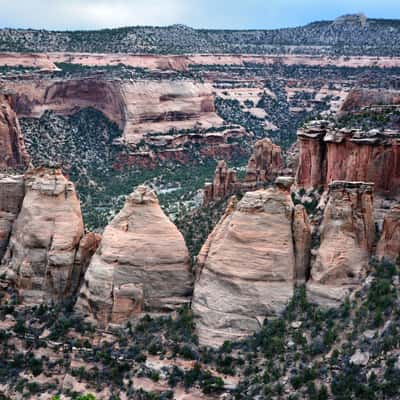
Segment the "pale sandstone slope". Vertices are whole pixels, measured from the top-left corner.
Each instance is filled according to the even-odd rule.
[[[393,262],[395,262],[399,259],[400,255],[400,204],[398,203],[393,206],[385,217],[383,225],[383,229],[381,237],[377,246],[377,258],[385,258]]]
[[[304,266],[300,267],[300,273],[296,271],[295,239],[293,231],[294,207],[288,190],[284,188],[269,188],[271,189],[248,192],[238,204],[230,203],[225,214],[210,236],[199,254],[194,295],[192,305],[196,320],[197,333],[202,344],[214,346],[221,344],[226,340],[238,339],[258,330],[265,317],[281,313],[292,296],[297,274],[302,280]],[[306,253],[310,250],[303,247],[302,252]],[[302,229],[296,229],[297,234]]]
[[[0,177],[0,260],[3,258],[8,244],[13,224],[19,213],[23,200],[25,192],[24,181],[23,175],[10,175],[2,174]]]
[[[311,299],[325,306],[335,306],[345,299],[350,290],[358,287],[366,276],[369,260],[372,253],[375,234],[375,227],[373,215],[373,184],[361,182],[352,182],[336,181],[329,184],[328,200],[324,213],[322,224],[320,228],[320,244],[311,266],[311,278],[306,285]]]
[[[26,150],[23,136],[14,108],[13,99],[8,95],[0,94],[0,169],[15,168],[23,168],[29,165],[29,157]]]
[[[82,216],[79,202],[73,184],[64,177],[59,169],[39,168],[28,171],[25,175],[25,195],[20,212],[14,224],[8,248],[2,262],[2,269],[6,274],[7,278],[13,282],[22,300],[28,304],[46,301],[59,301],[67,299],[73,295],[74,288],[72,284],[74,274],[80,274],[79,268],[75,265],[75,258],[79,243],[84,233]]]
[[[219,127],[223,125],[223,120],[215,113],[214,98],[211,84],[201,83],[188,80],[168,80],[158,81],[154,80],[128,81],[107,80],[100,77],[92,77],[79,79],[59,80],[52,79],[34,80],[24,80],[7,82],[7,88],[15,93],[16,105],[16,110],[19,117],[31,117],[38,118],[47,110],[51,110],[60,115],[69,115],[88,107],[92,107],[104,113],[110,120],[116,122],[123,132],[121,141],[128,145],[136,146],[146,135],[158,133],[167,134],[172,128],[177,131],[189,129]]]
[[[109,323],[122,323],[144,312],[164,312],[174,310],[190,301],[192,290],[192,277],[190,269],[190,258],[182,235],[161,209],[155,193],[146,187],[141,186],[129,196],[122,210],[107,227],[104,232],[99,249],[90,262],[76,306],[77,311],[97,321],[100,326],[105,326]]]

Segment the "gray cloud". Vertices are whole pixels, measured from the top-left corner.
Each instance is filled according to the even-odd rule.
[[[1,11],[0,22],[1,26],[31,27],[35,28],[62,29],[97,28],[139,25],[166,25],[174,23],[178,20],[184,20],[188,14],[188,2],[184,0],[167,0],[163,1],[155,0],[50,0],[24,0],[8,1],[0,0],[0,7]]]

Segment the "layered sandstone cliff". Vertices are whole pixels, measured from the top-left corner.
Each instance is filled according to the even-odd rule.
[[[241,145],[241,141],[248,139],[250,135],[244,128],[237,126],[227,126],[226,128],[199,130],[194,129],[193,132],[181,133],[177,133],[171,132],[167,134],[160,133],[147,135],[144,139],[139,150],[119,154],[113,167],[117,168],[128,165],[141,166],[147,168],[155,168],[162,162],[176,162],[184,164],[195,163],[204,158],[208,158],[229,160],[236,156],[242,156],[247,154],[247,147]]]
[[[124,135],[124,141],[129,144],[138,144],[145,133],[166,133],[172,130],[180,130],[198,128],[209,128],[222,125],[222,120],[215,114],[214,100],[211,84],[201,84],[190,81],[142,81],[144,82],[124,83],[121,87],[122,97],[126,105]]]
[[[383,105],[400,105],[400,96],[398,91],[383,90],[375,89],[362,89],[355,89],[350,91],[342,105],[339,111],[341,113],[350,113],[361,110],[366,107],[376,106]]]
[[[383,131],[373,130],[366,132],[356,129],[338,129],[333,125],[325,121],[314,121],[298,131],[298,138],[300,146],[300,157],[296,181],[298,187],[311,188],[321,186],[327,187],[330,182],[337,180],[372,182],[375,186],[375,192],[379,195],[396,195],[400,193],[400,133],[393,131]]]
[[[306,221],[302,212],[295,213],[287,185],[290,180],[282,180],[279,187],[247,193],[238,204],[230,203],[225,214],[204,245],[198,257],[195,288],[192,306],[196,319],[197,332],[201,343],[214,346],[221,344],[226,340],[233,340],[246,336],[259,329],[265,317],[281,313],[292,296],[296,279],[302,280],[306,272],[301,259],[296,260],[296,251],[306,254],[309,250],[309,243],[296,236],[308,230],[303,225]],[[304,221],[298,223],[294,230],[294,219],[299,217]]]
[[[341,302],[351,290],[358,287],[362,282],[366,275],[369,259],[372,254],[375,235],[375,228],[373,212],[373,184],[361,182],[352,182],[334,181],[329,185],[328,200],[324,212],[322,223],[320,227],[320,243],[311,265],[311,276],[307,286],[310,299],[326,306],[334,306]]]
[[[26,150],[23,137],[16,114],[13,108],[13,101],[11,96],[2,94],[0,92],[0,169],[15,168],[23,168],[27,166],[29,162],[29,157]]]
[[[38,118],[48,109],[62,115],[69,115],[87,107],[92,107],[102,112],[112,121],[118,124],[123,131],[122,142],[130,146],[137,145],[145,135],[159,133],[165,134],[172,130],[178,131],[188,129],[200,128],[207,129],[221,126],[223,121],[215,114],[214,99],[211,85],[187,80],[165,80],[129,81],[109,80],[100,77],[60,80],[47,79],[30,81],[26,80],[7,82],[7,88],[15,93],[17,116]]]
[[[59,169],[40,168],[27,171],[24,178],[25,193],[20,211],[12,229],[12,233],[2,263],[1,269],[6,275],[7,279],[13,283],[23,301],[30,304],[45,301],[63,301],[73,296],[75,287],[72,282],[79,280],[81,264],[76,262],[76,254],[79,248],[80,241],[84,233],[82,216],[79,202],[73,184],[64,177]],[[16,197],[20,202],[22,189],[18,186]],[[7,189],[7,184],[2,183],[0,191],[3,195]],[[17,213],[17,202],[13,213]]]
[[[400,203],[393,206],[385,217],[383,224],[382,234],[377,246],[377,258],[385,258],[393,262],[398,262],[400,255]]]
[[[175,226],[166,216],[161,209],[155,193],[146,187],[141,186],[129,196],[123,209],[105,229],[99,249],[90,262],[76,306],[77,311],[96,321],[99,325],[104,327],[111,323],[122,323],[144,312],[162,312],[174,310],[190,301],[192,290],[192,279],[189,254],[182,236]]]

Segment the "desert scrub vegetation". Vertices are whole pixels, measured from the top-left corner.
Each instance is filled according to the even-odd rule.
[[[133,399],[173,399],[174,391],[179,387],[214,395],[228,392],[232,399],[247,400],[256,398],[279,399],[343,400],[348,399],[393,399],[400,395],[400,374],[398,349],[400,344],[399,266],[389,262],[372,259],[370,264],[371,273],[361,289],[353,293],[336,309],[323,309],[309,302],[305,286],[296,287],[294,296],[281,316],[265,320],[260,330],[249,337],[237,342],[226,342],[217,349],[199,346],[192,311],[185,307],[170,315],[162,316],[147,315],[108,332],[109,338],[104,342],[98,340],[100,332],[74,315],[72,305],[53,307],[45,305],[28,308],[19,306],[17,297],[9,294],[3,298],[0,308],[1,321],[12,321],[10,329],[0,328],[0,383],[8,385],[27,397],[44,392],[59,394],[60,384],[56,377],[68,374],[88,388],[87,393],[97,394],[107,385],[115,399],[123,393]],[[164,387],[161,391],[148,393],[134,387],[133,382],[137,378],[150,380]],[[75,399],[86,394],[63,391],[65,397]],[[237,380],[237,385],[226,386],[233,377]],[[32,376],[31,381],[24,378],[25,374]]]

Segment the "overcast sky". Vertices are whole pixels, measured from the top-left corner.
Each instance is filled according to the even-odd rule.
[[[342,14],[364,12],[368,17],[391,18],[400,18],[400,0],[0,0],[0,27],[5,27],[59,29],[87,29],[139,25],[167,25],[179,23],[194,27],[243,29],[250,28],[272,28],[303,25],[311,21],[333,19]]]

